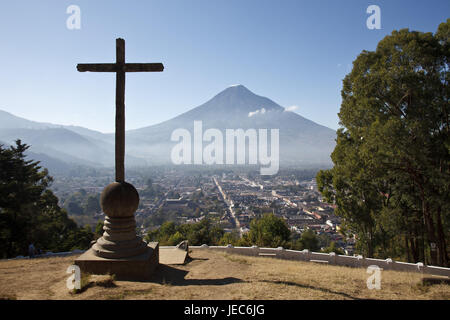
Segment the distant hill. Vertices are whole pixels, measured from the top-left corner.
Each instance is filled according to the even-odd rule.
[[[66,126],[32,121],[15,116],[10,113],[0,110],[0,140],[6,145],[13,145],[16,139],[20,139],[25,143],[31,146],[28,152],[29,158],[32,155],[36,156],[36,160],[42,161],[42,165],[50,169],[50,171],[63,171],[68,170],[75,165],[79,165],[95,167],[101,166],[112,167],[114,164],[114,136],[77,126]],[[127,164],[142,165],[146,165],[146,161],[127,155]]]
[[[51,174],[63,174],[67,172],[69,172],[72,167],[71,165],[66,162],[60,160],[41,153],[36,153],[27,151],[26,154],[27,154],[27,158],[32,160],[34,161],[38,161],[41,163],[38,165],[44,168],[51,168]]]
[[[57,127],[57,125],[46,123],[37,122],[18,117],[6,111],[0,110],[0,129],[15,129],[19,128],[28,129],[43,129],[48,128]]]
[[[331,165],[330,155],[335,145],[335,131],[320,125],[293,112],[288,111],[270,99],[255,94],[242,85],[236,85],[227,88],[205,103],[174,118],[158,124],[126,132],[126,166],[142,166],[150,164],[171,164],[171,150],[176,143],[170,140],[172,132],[179,128],[188,129],[193,135],[193,125],[195,120],[201,120],[203,124],[203,132],[210,127],[221,130],[225,136],[225,129],[280,129],[280,164],[300,167],[311,166],[321,167]],[[18,138],[31,146],[30,152],[37,154],[56,167],[63,168],[62,162],[68,165],[78,164],[92,166],[114,166],[114,134],[107,134],[77,126],[68,126],[31,121],[0,110],[0,140],[11,145]],[[57,165],[56,160],[60,161]]]
[[[47,128],[34,129],[30,128],[14,128],[4,129],[0,128],[0,137],[11,145],[15,139],[19,138],[25,143],[31,146],[33,152],[46,154],[49,156],[59,158],[64,161],[83,164],[100,165],[113,165],[114,157],[112,150],[108,150],[107,146],[94,143],[87,138],[72,131],[62,128],[51,127]]]

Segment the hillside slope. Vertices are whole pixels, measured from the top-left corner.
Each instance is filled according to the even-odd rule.
[[[267,299],[271,300],[312,299],[329,299],[333,300],[356,299],[450,299],[450,286],[446,284],[428,284],[421,274],[391,271],[382,271],[381,290],[369,290],[366,285],[368,275],[365,269],[323,265],[310,262],[287,261],[269,258],[229,255],[225,253],[194,249],[191,253],[192,260],[183,266],[160,265],[151,282],[110,281],[96,282],[103,277],[91,276],[89,282],[81,293],[71,294],[66,286],[67,274],[67,267],[72,264],[76,256],[57,258],[44,258],[28,260],[0,260],[0,298],[21,299],[156,299]]]

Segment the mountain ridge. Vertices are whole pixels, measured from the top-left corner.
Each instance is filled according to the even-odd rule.
[[[126,131],[126,166],[171,163],[170,154],[175,142],[170,140],[172,132],[176,129],[183,128],[192,132],[194,121],[202,121],[204,131],[208,128],[216,128],[220,130],[233,129],[279,129],[280,135],[280,163],[293,165],[314,164],[321,166],[331,164],[330,155],[334,147],[335,131],[322,125],[316,123],[294,112],[288,111],[269,98],[254,93],[242,85],[235,85],[227,88],[215,95],[204,103],[168,120],[152,125]],[[66,162],[76,163],[78,157],[84,164],[93,162],[102,166],[113,166],[114,160],[114,134],[104,133],[79,126],[61,125],[43,122],[38,122],[18,117],[8,112],[0,110],[0,140],[10,144],[17,138],[22,138],[23,142],[32,145],[32,152],[36,154],[45,154],[49,157]]]

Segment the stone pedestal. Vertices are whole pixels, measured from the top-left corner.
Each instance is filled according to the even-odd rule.
[[[82,272],[97,274],[113,274],[119,279],[147,280],[158,265],[159,263],[159,248],[158,243],[152,243],[147,245],[140,237],[136,236],[136,225],[134,215],[139,203],[139,196],[137,191],[131,184],[124,182],[114,182],[107,186],[102,193],[100,201],[102,209],[106,216],[103,229],[105,232],[88,251],[75,260],[75,264],[79,266]]]
[[[145,252],[139,255],[125,258],[107,258],[99,257],[92,248],[87,251],[75,260],[75,264],[79,266],[82,273],[99,274],[114,274],[117,280],[133,280],[142,281],[149,280],[159,263],[159,246],[157,242],[153,242],[148,244]]]

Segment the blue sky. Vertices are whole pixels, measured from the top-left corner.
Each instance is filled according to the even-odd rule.
[[[0,53],[0,109],[36,121],[78,125],[104,132],[114,131],[115,103],[115,75],[107,73],[78,73],[76,63],[98,63],[115,62],[115,39],[122,36],[126,41],[126,58],[128,62],[162,62],[166,66],[163,73],[127,74],[126,91],[126,129],[134,129],[164,121],[203,103],[232,84],[242,84],[255,93],[268,97],[284,107],[297,106],[296,113],[336,130],[341,99],[342,78],[350,71],[352,62],[362,50],[374,50],[378,42],[393,30],[405,28],[427,32],[435,32],[439,24],[450,17],[450,2],[433,0],[416,2],[399,0],[391,1],[233,0],[169,0],[145,1],[141,0],[113,1],[46,0],[30,1],[1,1],[0,8],[0,33],[2,43]],[[66,27],[67,7],[73,4],[81,8],[81,30],[70,30]],[[366,27],[367,7],[373,4],[381,8],[381,30],[370,30]]]

